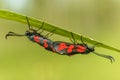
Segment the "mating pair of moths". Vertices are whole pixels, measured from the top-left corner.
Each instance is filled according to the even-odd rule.
[[[8,36],[26,36],[32,41],[36,43],[37,43],[42,46],[47,50],[58,53],[58,54],[72,56],[70,55],[81,54],[87,54],[91,52],[99,56],[109,59],[111,62],[111,64],[114,60],[115,61],[113,57],[108,55],[101,54],[94,52],[94,46],[92,47],[88,47],[88,46],[87,44],[83,42],[82,37],[81,35],[81,39],[80,37],[82,43],[77,43],[77,41],[76,41],[72,32],[70,33],[72,38],[71,41],[73,42],[71,43],[60,41],[53,41],[49,39],[48,40],[48,36],[51,36],[55,30],[52,31],[46,35],[44,36],[40,34],[44,31],[42,30],[39,34],[38,32],[42,27],[44,25],[44,21],[41,26],[38,30],[36,30],[32,29],[30,25],[28,17],[26,17],[27,22],[28,24],[29,30],[26,31],[24,35],[22,35],[12,32],[8,32],[8,34],[6,34],[6,40]]]

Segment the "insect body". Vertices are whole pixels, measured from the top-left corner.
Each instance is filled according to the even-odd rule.
[[[39,34],[40,33],[26,31],[25,35],[32,41],[37,43],[42,46],[46,49],[52,51],[52,47],[50,46],[54,43],[49,39],[48,39],[45,37]]]
[[[83,42],[82,37],[81,35],[81,39],[82,43],[81,44],[77,43],[77,42],[74,37],[71,31],[72,39],[73,39],[72,42],[74,43],[70,43],[59,41],[52,42],[54,43],[52,44],[54,49],[52,49],[56,51],[55,52],[59,53],[59,54],[71,56],[71,55],[80,54],[89,54],[91,52],[97,55],[98,56],[100,56],[108,59],[112,62],[111,63],[114,61],[115,61],[113,57],[108,55],[100,54],[95,52],[94,47],[93,45],[93,47],[89,47],[88,45]]]
[[[52,43],[54,44],[53,45],[55,52],[62,54],[68,55],[81,54],[87,54],[92,51],[94,51],[94,49],[92,50],[93,49],[89,50],[88,51],[87,47],[82,44],[77,44],[77,45],[70,43],[57,41]]]
[[[45,36],[44,36],[37,32],[37,31],[40,29],[36,30],[30,28],[30,24],[28,18],[29,17],[26,17],[29,29],[29,30],[26,31],[24,35],[22,35],[12,32],[8,32],[8,34],[6,34],[6,40],[8,36],[27,36],[29,40],[30,39],[32,41],[37,43],[42,46],[46,49],[50,51],[54,51],[52,49],[54,48],[51,47],[53,43],[53,41],[51,41],[51,40],[47,38],[50,33],[49,33]],[[44,23],[44,21],[41,26],[42,27]],[[52,35],[52,34],[51,33],[51,35]]]

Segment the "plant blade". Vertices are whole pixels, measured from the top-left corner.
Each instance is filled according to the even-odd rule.
[[[5,18],[3,19],[11,20],[19,22],[26,23],[27,24],[26,20],[26,16],[24,15],[18,14],[16,13],[3,10],[0,10],[0,18]],[[56,31],[54,33],[62,36],[70,38],[71,36],[71,31],[66,30],[56,26],[49,24],[45,22],[44,21],[43,29],[50,32],[51,31],[54,29],[56,29]],[[94,40],[90,38],[88,38],[84,36],[79,34],[79,35],[75,33],[73,33],[74,37],[78,40],[80,40],[81,35],[83,39],[83,40],[88,43],[93,44],[93,45],[97,43],[98,44],[100,45],[96,45],[96,46],[105,48],[110,50],[114,50],[115,51],[120,52],[120,50],[115,48],[102,43]],[[40,26],[41,24],[42,26],[42,21],[40,21],[34,18],[29,17],[29,21],[32,26],[39,28]]]

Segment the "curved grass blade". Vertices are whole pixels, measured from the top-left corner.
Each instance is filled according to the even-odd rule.
[[[0,18],[5,18],[3,19],[11,20],[23,23],[27,24],[26,19],[26,15],[23,15],[16,13],[3,10],[0,10]],[[54,34],[56,34],[66,37],[70,38],[71,36],[71,31],[66,30],[56,26],[52,25],[48,23],[44,22],[43,29],[49,32],[53,30],[53,29],[57,29],[54,31]],[[102,43],[94,40],[90,38],[88,38],[84,36],[79,34],[79,35],[75,33],[73,33],[75,38],[78,40],[80,40],[81,35],[83,39],[83,40],[88,43],[93,44],[93,45],[97,43],[98,44],[100,45],[96,45],[96,46],[105,48],[110,50],[114,50],[115,51],[120,52],[120,50],[115,48]],[[33,26],[39,28],[40,26],[41,24],[42,26],[42,21],[36,19],[28,16],[29,17],[29,21],[32,27]]]

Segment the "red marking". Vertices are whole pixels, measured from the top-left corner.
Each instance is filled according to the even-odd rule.
[[[86,51],[86,47],[82,46],[77,46],[77,52],[78,52],[82,53]]]
[[[40,36],[34,36],[34,41],[38,43],[40,42],[39,37]]]
[[[65,43],[60,43],[58,49],[58,51],[60,51],[68,47],[66,45]]]
[[[74,47],[74,45],[70,45],[67,50],[68,53],[71,53]]]
[[[47,40],[45,38],[43,41],[44,44],[44,48],[47,48],[48,47]]]

